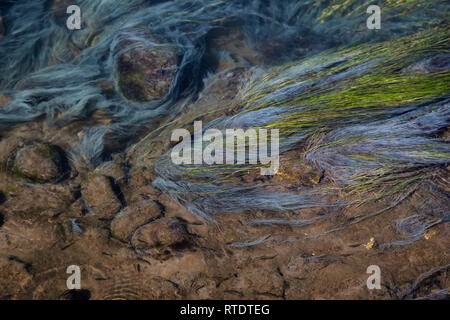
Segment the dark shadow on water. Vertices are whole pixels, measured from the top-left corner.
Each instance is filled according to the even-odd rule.
[[[91,298],[91,294],[89,290],[85,290],[81,289],[81,290],[72,289],[65,292],[61,295],[61,299],[64,300],[88,300]]]

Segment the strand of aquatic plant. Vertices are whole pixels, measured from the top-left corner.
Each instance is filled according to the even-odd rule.
[[[246,106],[237,114],[213,122],[217,128],[232,128],[236,124],[246,127],[253,127],[251,119],[264,119],[256,128],[280,128],[280,149],[287,151],[320,132],[320,139],[308,147],[305,158],[325,170],[330,178],[337,182],[343,192],[359,199],[354,202],[334,203],[330,205],[359,204],[392,196],[400,197],[409,194],[420,182],[433,176],[433,168],[445,165],[450,158],[450,147],[444,142],[431,136],[450,123],[448,96],[449,70],[412,74],[406,71],[407,67],[428,57],[447,53],[448,39],[448,30],[438,29],[397,40],[395,44],[401,54],[393,55],[386,50],[392,42],[346,48],[340,52],[320,55],[295,64],[269,71],[266,75],[261,77],[261,71],[238,96],[236,103]],[[202,165],[174,166],[166,155],[157,162],[156,170],[161,178],[154,184],[179,198],[186,199],[187,194],[200,196],[190,203],[204,213],[237,212],[262,209],[254,203],[268,200],[268,192],[276,195],[265,209],[326,206],[326,195],[333,191],[329,188],[316,188],[312,191],[305,190],[300,198],[290,197],[286,202],[286,193],[270,190],[270,182],[249,189],[233,177],[258,166]],[[305,82],[309,84],[308,91],[302,91]],[[252,201],[248,201],[247,194],[252,194]],[[175,183],[167,187],[168,179]],[[264,117],[255,115],[260,112]],[[191,181],[187,188],[186,181]]]

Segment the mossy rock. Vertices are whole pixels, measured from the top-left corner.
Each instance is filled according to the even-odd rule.
[[[128,40],[120,42],[116,50],[121,52],[118,56],[116,62],[116,75],[118,79],[118,86],[121,92],[127,99],[142,102],[154,101],[163,99],[170,92],[178,67],[178,52],[176,47],[166,43],[149,34],[142,35],[142,41],[138,40]]]
[[[62,169],[63,160],[57,148],[48,144],[36,143],[31,145],[27,145],[17,151],[12,170],[16,174],[34,181],[41,182],[49,182],[58,179],[63,174]]]

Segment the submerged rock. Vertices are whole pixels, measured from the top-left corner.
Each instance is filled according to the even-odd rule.
[[[137,230],[132,240],[134,247],[139,250],[146,250],[154,248],[156,249],[160,249],[168,247],[175,247],[188,240],[188,234],[185,225],[178,219],[166,218],[162,218],[146,225]]]
[[[111,224],[111,229],[113,236],[123,241],[128,241],[132,235],[135,230],[141,226],[144,225],[157,218],[161,215],[161,211],[158,205],[154,201],[143,200],[134,203],[128,207],[120,213],[115,217]]]
[[[128,40],[121,41],[116,49],[119,53],[116,63],[116,68],[118,79],[118,85],[123,95],[128,99],[142,102],[146,102],[163,99],[169,93],[177,71],[178,57],[177,51],[175,47],[162,41],[152,35],[146,34],[137,36],[142,37],[140,41],[136,40]]]
[[[37,215],[55,216],[62,212],[66,211],[74,200],[73,189],[68,185],[60,184],[56,185],[50,184],[29,184],[10,182],[7,185],[7,201],[3,204],[5,213],[17,216],[29,217]]]
[[[207,47],[206,56],[209,63],[216,66],[217,71],[222,71],[234,66],[249,66],[261,64],[261,60],[256,50],[248,42],[242,29],[237,27],[229,27],[227,28],[219,28],[211,30],[207,36]]]
[[[112,161],[109,161],[102,164],[98,167],[95,169],[95,173],[97,173],[106,176],[111,177],[116,181],[120,181],[125,179],[126,177],[126,173],[125,168],[123,164]]]
[[[87,179],[82,185],[81,192],[84,199],[89,207],[94,213],[99,214],[102,218],[109,219],[114,218],[115,214],[120,211],[121,207],[121,203],[115,194],[111,180],[107,177],[102,175],[96,174],[91,174]]]
[[[41,182],[48,182],[56,179],[60,177],[62,173],[62,159],[60,154],[55,147],[41,143],[34,144],[25,146],[18,151],[15,158],[13,170],[15,173],[33,180]]]

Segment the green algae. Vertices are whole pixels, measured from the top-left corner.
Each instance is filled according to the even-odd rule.
[[[277,67],[263,73],[257,70],[232,103],[242,107],[230,118],[237,118],[248,113],[275,109],[280,111],[275,121],[268,118],[266,125],[250,126],[256,129],[278,129],[280,133],[280,146],[284,151],[304,146],[303,156],[321,166],[327,164],[327,177],[335,182],[335,187],[319,184],[314,194],[338,194],[352,200],[347,205],[358,205],[371,201],[384,200],[389,197],[397,198],[411,194],[423,181],[431,181],[437,169],[450,158],[450,149],[432,140],[421,142],[414,136],[409,137],[411,144],[400,145],[391,151],[383,145],[393,139],[403,139],[408,136],[408,132],[389,131],[365,136],[363,132],[355,132],[336,139],[324,139],[328,134],[340,129],[363,125],[376,128],[377,121],[386,121],[407,111],[416,112],[410,118],[393,121],[391,125],[411,121],[431,112],[423,107],[447,99],[450,87],[450,71],[430,72],[405,72],[407,67],[429,57],[449,53],[450,33],[447,28],[438,27],[434,29],[397,39],[376,43],[358,44],[351,46],[342,46],[302,60]],[[261,168],[261,165],[195,165],[173,166],[167,154],[157,161],[158,173],[164,176],[164,171],[177,181],[189,181],[189,194],[214,199],[226,199],[235,192],[244,193],[255,188],[243,184],[240,177]],[[322,152],[339,155],[341,162],[323,163]],[[375,147],[381,143],[382,150],[367,150],[362,147],[366,145]],[[270,179],[261,185],[270,190]],[[210,181],[214,181],[215,187],[211,189]]]

